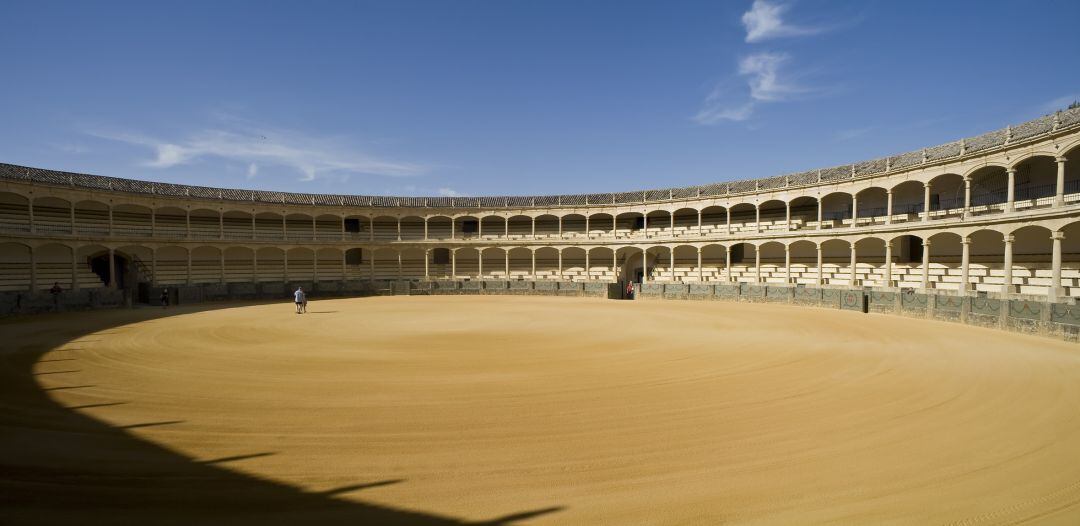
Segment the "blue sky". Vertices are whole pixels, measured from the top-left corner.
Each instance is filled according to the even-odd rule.
[[[977,134],[1046,114],[1080,97],[1079,1],[885,2],[765,1],[639,2],[475,1],[301,2],[71,2],[6,0],[0,4],[0,72],[0,161],[67,170],[181,183],[307,192],[418,195],[485,195],[602,192],[689,185],[773,175],[879,157]]]

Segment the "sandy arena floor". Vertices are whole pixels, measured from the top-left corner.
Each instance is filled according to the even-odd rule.
[[[645,302],[519,297],[390,297],[311,302],[309,315],[296,316],[288,303],[47,315],[0,322],[0,522],[115,523],[122,521],[186,523],[211,517],[251,523],[432,524],[702,524],[883,523],[944,524],[1080,523],[1080,346],[948,323],[787,306],[684,302]]]

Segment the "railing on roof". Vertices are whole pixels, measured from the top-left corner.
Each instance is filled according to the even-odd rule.
[[[0,163],[0,179],[23,181],[63,186],[175,197],[192,197],[215,200],[308,205],[363,207],[450,208],[523,208],[642,204],[755,192],[850,180],[861,177],[879,175],[927,163],[959,157],[1052,133],[1080,124],[1080,108],[1073,108],[970,138],[879,159],[779,176],[680,188],[612,193],[541,196],[469,197],[411,197],[311,194],[235,189],[224,189],[154,182],[58,171]]]

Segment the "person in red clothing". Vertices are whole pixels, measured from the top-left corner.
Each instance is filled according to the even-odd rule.
[[[631,281],[627,283],[626,292],[626,298],[629,299],[634,299],[634,285],[632,281]]]

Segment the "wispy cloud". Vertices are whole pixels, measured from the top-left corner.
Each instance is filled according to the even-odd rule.
[[[790,8],[789,4],[774,3],[763,0],[755,0],[749,10],[743,14],[741,20],[747,32],[745,40],[749,43],[754,43],[776,38],[803,36],[817,34],[823,32],[826,28],[794,25],[784,21],[783,16]]]
[[[1040,108],[1040,112],[1053,112],[1066,109],[1069,105],[1080,100],[1080,94],[1073,94],[1062,96],[1046,102]]]
[[[297,131],[258,124],[238,118],[219,118],[217,125],[193,132],[178,140],[167,140],[141,133],[96,128],[85,133],[93,136],[149,148],[153,153],[153,157],[142,162],[144,166],[155,168],[167,168],[209,158],[218,158],[248,164],[247,178],[257,175],[260,165],[283,166],[297,170],[301,175],[300,180],[309,181],[324,175],[341,175],[356,174],[398,177],[420,175],[427,169],[419,164],[389,160],[359,151],[346,139],[313,135]]]
[[[439,196],[448,197],[461,197],[462,195],[461,193],[453,189],[444,187],[437,190]]]
[[[721,121],[747,121],[760,103],[780,102],[814,92],[814,89],[796,83],[783,69],[790,61],[790,56],[785,53],[773,52],[761,52],[745,56],[739,62],[737,74],[743,83],[733,88],[731,81],[719,82],[705,99],[702,109],[692,118],[700,124],[714,124]]]

